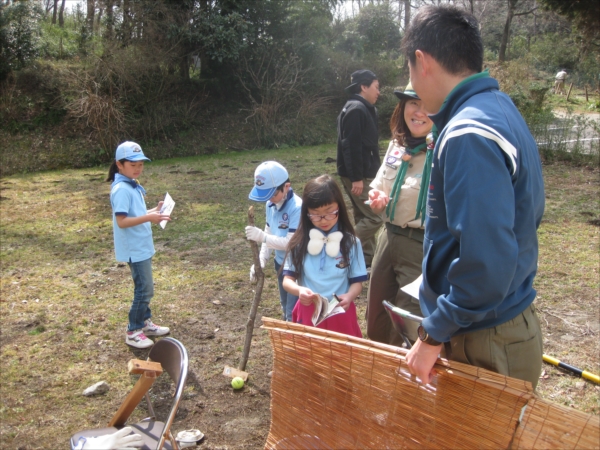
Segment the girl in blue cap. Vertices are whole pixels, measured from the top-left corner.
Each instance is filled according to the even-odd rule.
[[[144,199],[146,192],[137,180],[144,168],[144,161],[149,161],[138,144],[133,142],[124,142],[117,147],[115,159],[109,170],[107,181],[112,181],[110,197],[113,214],[113,230],[116,260],[128,263],[134,283],[134,297],[129,313],[129,322],[126,334],[126,344],[138,348],[148,348],[154,344],[147,336],[161,336],[169,333],[169,328],[156,325],[152,322],[149,304],[154,292],[152,273],[152,257],[155,253],[150,223],[158,223],[164,220],[169,221],[170,217],[161,213],[162,201],[155,208],[148,210]]]
[[[317,327],[362,338],[362,333],[359,326],[354,301],[362,290],[362,282],[367,280],[367,273],[360,241],[356,236],[346,208],[342,193],[336,182],[328,175],[323,175],[306,183],[303,192],[301,218],[298,230],[289,243],[283,272],[284,278],[284,288],[290,293],[299,297],[293,312],[293,321],[307,325],[315,325],[312,321],[315,303],[320,295],[330,301],[335,294],[346,313],[333,315],[319,323]]]

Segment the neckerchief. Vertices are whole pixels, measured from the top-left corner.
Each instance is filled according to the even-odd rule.
[[[144,197],[146,195],[146,191],[141,185],[138,180],[132,179],[125,176],[119,173],[115,174],[115,178],[111,186],[112,187],[119,183],[119,182],[123,182],[128,184],[130,185],[135,189],[139,190]]]
[[[423,224],[425,219],[427,198],[427,193],[429,189],[429,183],[433,157],[433,152],[438,136],[438,132],[434,123],[431,131],[426,138],[427,147],[426,158],[424,165],[422,178],[417,202],[417,206],[415,220],[421,217],[421,227]]]
[[[386,207],[386,216],[393,222],[395,214],[396,205],[399,200],[401,190],[409,164],[410,158],[427,147],[426,140],[422,138],[420,143],[413,148],[405,147],[404,153],[402,156],[402,162],[393,184],[392,189],[389,196],[393,199]]]

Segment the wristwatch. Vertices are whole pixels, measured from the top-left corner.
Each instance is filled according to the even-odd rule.
[[[425,343],[429,345],[436,346],[440,345],[443,343],[437,341],[427,333],[427,332],[422,325],[420,325],[417,331],[419,339]]]

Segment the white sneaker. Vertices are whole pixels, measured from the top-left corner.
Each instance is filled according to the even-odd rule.
[[[142,329],[131,331],[126,332],[126,339],[125,341],[127,345],[137,348],[141,348],[141,349],[150,347],[154,344],[152,340],[147,337],[144,333]]]
[[[162,336],[170,333],[170,329],[167,327],[162,327],[155,324],[150,319],[145,320],[145,325],[142,330],[146,336]]]

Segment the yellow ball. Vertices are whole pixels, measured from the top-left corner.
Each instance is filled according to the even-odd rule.
[[[231,385],[235,390],[243,388],[244,384],[244,380],[240,377],[234,377],[231,382]]]

